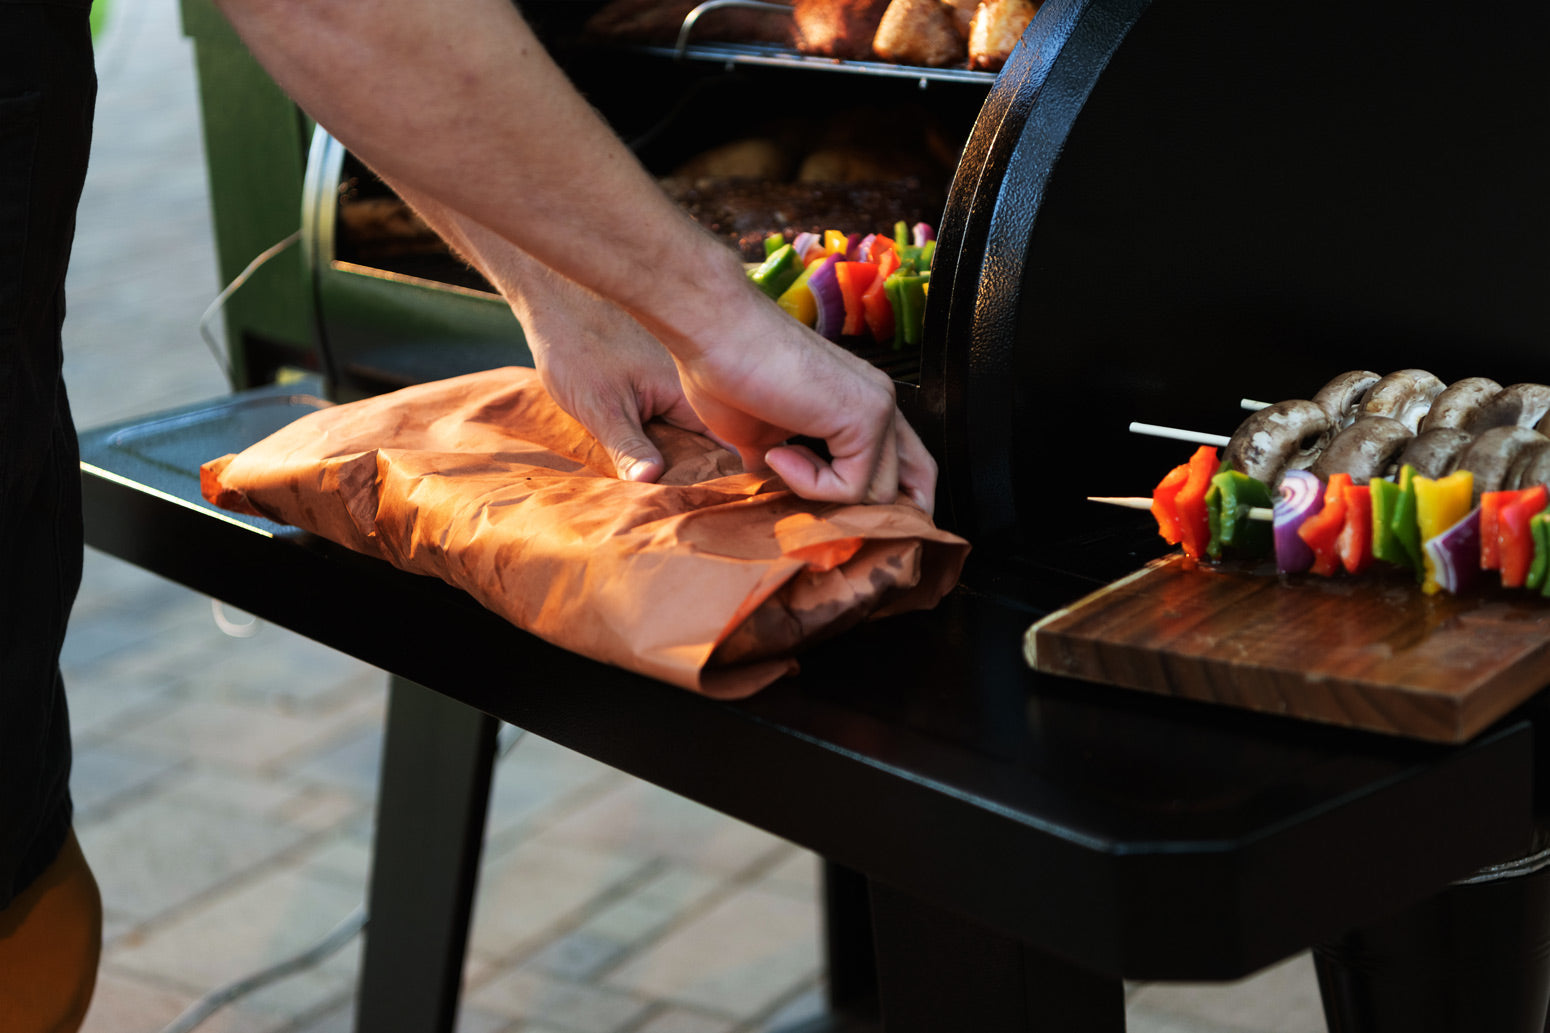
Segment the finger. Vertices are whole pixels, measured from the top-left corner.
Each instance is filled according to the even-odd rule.
[[[762,449],[728,446],[739,455],[745,472],[752,473],[760,473],[775,469],[767,461],[766,453]]]
[[[898,497],[899,487],[898,429],[902,421],[894,409],[894,418],[888,425],[888,431],[878,444],[878,458],[872,474],[864,501],[875,503],[891,503]]]
[[[899,489],[929,516],[933,517],[938,466],[913,428],[900,412],[896,417],[896,428],[899,470]]]
[[[800,497],[822,501],[853,501],[847,497],[835,494],[823,484],[823,475],[826,465],[816,453],[803,445],[781,445],[767,451],[762,458],[767,466],[782,478],[788,488]]]
[[[896,476],[892,484],[872,478],[872,471],[879,465],[866,458],[871,455],[879,456],[892,450],[891,434],[878,447],[863,455],[826,460],[804,445],[788,444],[771,449],[764,455],[769,467],[782,477],[788,487],[799,496],[813,500],[847,503],[876,502],[892,502],[897,496]]]

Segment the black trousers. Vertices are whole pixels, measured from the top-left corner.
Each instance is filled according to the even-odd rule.
[[[69,793],[70,737],[59,660],[68,614],[79,586],[83,545],[77,448],[62,376],[61,328],[65,312],[64,283],[89,148],[96,87],[88,20],[90,0],[0,0],[0,909],[51,863],[68,834],[72,817]]]

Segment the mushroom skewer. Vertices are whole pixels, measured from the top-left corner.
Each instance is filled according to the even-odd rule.
[[[1270,485],[1278,484],[1281,474],[1290,469],[1304,469],[1311,465],[1332,439],[1334,432],[1332,421],[1324,408],[1308,400],[1291,400],[1276,403],[1252,414],[1242,422],[1225,447],[1222,463],[1225,467],[1236,470]]]
[[[1503,390],[1501,385],[1492,379],[1481,377],[1470,377],[1455,382],[1439,393],[1432,403],[1430,409],[1419,425],[1420,432],[1443,428],[1465,428],[1480,408]]]
[[[1333,378],[1314,395],[1312,400],[1326,410],[1336,428],[1342,430],[1354,423],[1361,414],[1361,407],[1369,391],[1383,379],[1379,374],[1366,370],[1352,370]]]
[[[1470,433],[1455,427],[1441,426],[1423,430],[1407,443],[1395,463],[1400,467],[1407,465],[1413,466],[1418,474],[1435,479],[1446,475],[1454,470],[1460,452],[1474,439]]]
[[[1479,435],[1493,428],[1503,426],[1536,427],[1550,411],[1550,386],[1532,383],[1520,383],[1504,388],[1483,404],[1462,426],[1474,434]]]
[[[1434,400],[1445,388],[1444,383],[1430,372],[1417,369],[1404,369],[1383,377],[1368,389],[1361,402],[1359,416],[1387,416],[1398,420],[1415,433],[1421,421],[1428,413]]]
[[[1332,474],[1343,472],[1349,474],[1354,484],[1365,484],[1390,472],[1401,452],[1414,436],[1411,429],[1397,419],[1381,416],[1364,416],[1339,432],[1308,469],[1326,483]]]

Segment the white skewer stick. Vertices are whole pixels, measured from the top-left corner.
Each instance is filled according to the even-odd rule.
[[[1138,422],[1131,422],[1128,429],[1134,433],[1220,447],[1227,446],[1231,437],[1166,427]]]
[[[1240,399],[1240,408],[1251,411],[1255,411],[1270,407],[1272,403],[1246,398]]]
[[[1152,503],[1151,498],[1141,497],[1087,497],[1088,501],[1141,510],[1149,510]],[[1273,509],[1261,507],[1250,507],[1247,512],[1248,519],[1269,521],[1274,519]]]

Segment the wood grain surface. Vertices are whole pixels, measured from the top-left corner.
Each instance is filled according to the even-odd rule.
[[[1414,581],[1397,575],[1327,578],[1217,567],[1185,569],[1181,556],[1173,554],[1044,618],[1027,631],[1024,647],[1028,662],[1040,672],[1437,742],[1464,742],[1550,682],[1550,598],[1492,588],[1461,596],[1422,594]]]

